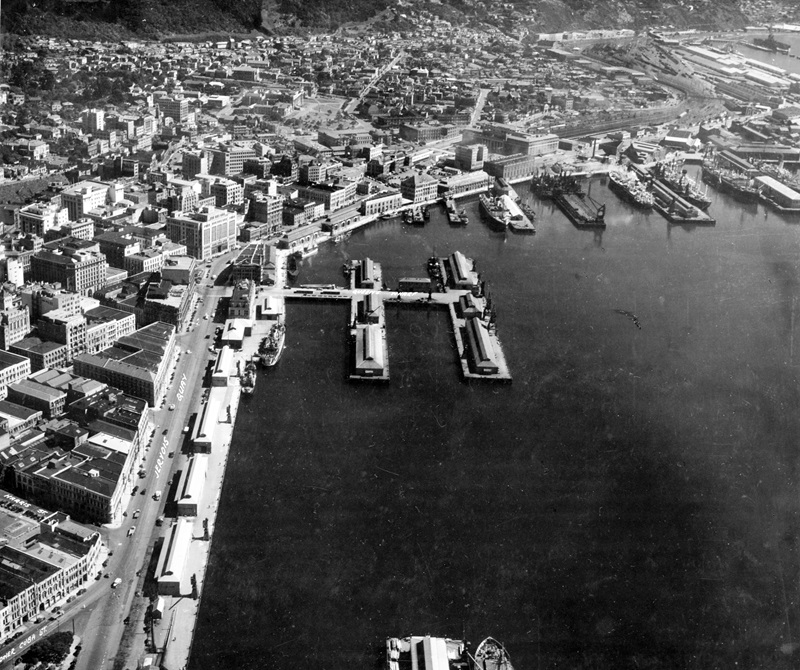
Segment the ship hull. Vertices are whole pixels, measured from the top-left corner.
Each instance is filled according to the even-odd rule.
[[[618,180],[613,178],[609,178],[609,189],[619,196],[621,199],[642,209],[652,209],[653,205],[642,201],[635,196],[625,184]]]
[[[274,348],[270,348],[270,350],[260,354],[260,361],[263,367],[272,367],[277,364],[284,348],[285,340],[285,330],[281,329],[280,333],[275,343]]]
[[[474,658],[476,670],[514,670],[509,657],[503,645],[490,637],[482,641],[476,650]]]
[[[738,184],[736,182],[726,178],[716,171],[705,166],[702,167],[702,178],[704,182],[709,184],[722,192],[727,193],[746,203],[757,203],[760,199],[760,194],[758,189]]]
[[[480,198],[480,207],[490,226],[495,229],[501,231],[505,231],[508,225],[500,210],[493,208],[489,200],[486,196],[482,195]]]

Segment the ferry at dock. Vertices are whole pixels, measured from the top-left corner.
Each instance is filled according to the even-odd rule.
[[[491,226],[498,230],[506,230],[509,224],[510,214],[503,205],[500,199],[482,194],[479,197],[480,207],[482,212],[487,218]]]

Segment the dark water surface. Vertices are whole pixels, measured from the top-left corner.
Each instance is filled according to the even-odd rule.
[[[552,668],[763,668],[791,668],[800,664],[798,544],[798,359],[795,325],[800,319],[800,227],[758,206],[748,209],[719,194],[710,210],[719,222],[715,228],[671,228],[656,212],[643,214],[621,202],[598,179],[590,193],[608,204],[608,228],[600,234],[576,230],[558,211],[526,194],[538,213],[536,236],[492,233],[480,220],[476,203],[467,204],[470,226],[453,230],[438,210],[424,229],[383,221],[304,261],[298,282],[342,282],[341,263],[368,255],[381,263],[390,288],[403,276],[424,276],[426,257],[459,249],[477,260],[497,304],[499,333],[514,377],[512,386],[462,383],[444,312],[388,306],[387,319],[392,381],[386,387],[345,383],[347,307],[343,304],[289,303],[286,351],[277,369],[260,373],[255,396],[243,400],[236,426],[190,669],[370,669],[385,636],[427,633],[479,641],[490,634],[504,642],[517,670]],[[635,313],[642,328],[616,310]]]

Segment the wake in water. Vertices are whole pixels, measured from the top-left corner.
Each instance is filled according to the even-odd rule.
[[[634,313],[624,310],[618,309],[613,310],[619,314],[623,315],[629,318],[634,324],[637,328],[641,330],[641,325],[638,318]]]

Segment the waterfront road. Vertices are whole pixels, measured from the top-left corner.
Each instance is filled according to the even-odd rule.
[[[214,260],[210,268],[202,267],[206,274],[198,289],[198,306],[190,328],[177,336],[181,353],[176,362],[175,372],[163,404],[152,411],[151,422],[154,426],[154,435],[147,448],[142,466],[147,475],[138,480],[138,491],[129,497],[126,516],[119,527],[103,527],[101,531],[112,554],[101,578],[88,584],[88,593],[69,604],[58,623],[63,631],[68,624],[83,639],[83,649],[78,658],[76,670],[100,670],[112,668],[125,631],[125,620],[135,599],[141,597],[148,552],[164,528],[155,526],[156,519],[163,511],[169,481],[177,468],[183,439],[183,430],[199,400],[205,368],[212,355],[207,348],[213,344],[215,328],[221,325],[213,321],[219,298],[230,293],[230,288],[211,285],[210,275],[219,275],[235,252],[231,252]],[[112,589],[111,584],[117,576],[123,580],[118,588]],[[153,494],[159,490],[163,492],[160,502],[153,499]],[[133,519],[135,510],[140,510],[139,518]],[[128,535],[134,525],[137,530]]]

